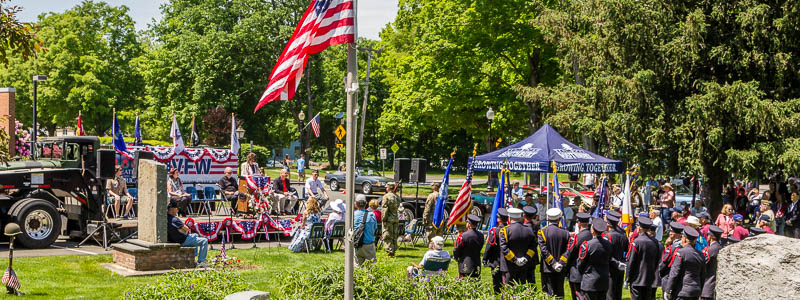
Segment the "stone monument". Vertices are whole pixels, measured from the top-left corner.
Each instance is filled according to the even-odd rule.
[[[160,274],[175,269],[187,269],[195,267],[194,248],[190,247],[181,247],[180,243],[168,243],[167,232],[167,206],[168,198],[166,189],[167,175],[166,165],[155,161],[139,159],[138,174],[138,193],[139,197],[138,214],[138,239],[133,239],[123,243],[113,244],[113,264],[106,264],[105,267],[124,276]]]

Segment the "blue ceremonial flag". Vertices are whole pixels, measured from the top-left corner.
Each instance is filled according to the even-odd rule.
[[[142,137],[138,113],[137,113],[135,121],[134,140],[134,146],[138,146],[142,144]]]
[[[444,220],[445,204],[447,200],[448,195],[449,177],[449,173],[453,160],[453,153],[451,153],[451,156],[443,178],[441,184],[433,216],[433,226],[437,229],[443,226]]]
[[[488,222],[489,228],[495,227],[497,224],[497,216],[499,208],[504,207],[505,199],[504,194],[505,186],[504,188],[505,182],[505,173],[506,175],[505,169],[502,169],[500,173],[502,174],[500,182],[498,186],[496,197],[493,203],[492,210],[489,223]]]
[[[606,178],[603,178],[601,182],[600,188],[599,190],[600,194],[598,202],[597,207],[593,213],[592,212],[592,217],[595,218],[603,218],[604,216],[604,207],[607,200],[607,183]]]
[[[561,222],[560,227],[563,228],[567,225],[565,219],[563,205],[559,187],[558,176],[556,170],[557,170],[555,161],[552,162],[553,176],[554,183],[553,186],[553,198],[554,206],[552,207],[557,207],[561,212]]]
[[[128,151],[125,143],[124,138],[117,119],[116,111],[114,111],[113,128],[113,145],[116,151],[122,155],[130,159],[133,159],[131,154]]]

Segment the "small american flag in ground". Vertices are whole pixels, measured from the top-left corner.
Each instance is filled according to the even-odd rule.
[[[20,287],[20,283],[13,269],[9,266],[6,270],[2,278],[2,283],[4,283],[7,287],[15,289],[19,289]]]
[[[353,0],[313,0],[309,6],[300,21],[282,54],[278,59],[269,78],[269,83],[257,105],[254,112],[267,103],[278,100],[287,100],[292,99],[298,86],[309,55],[321,52],[328,47],[334,45],[354,42],[355,38],[355,15]]]

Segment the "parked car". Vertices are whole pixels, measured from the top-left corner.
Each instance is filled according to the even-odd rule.
[[[381,187],[385,186],[385,184],[392,181],[392,179],[381,176],[380,173],[371,169],[357,168],[355,176],[355,188],[363,194],[371,194],[375,191],[379,191]],[[331,190],[338,191],[345,182],[345,177],[346,173],[343,171],[337,171],[332,173],[326,173],[324,180]]]
[[[562,184],[567,187],[571,188],[586,196],[590,198],[593,198],[594,194],[594,190],[589,188],[581,183],[577,181],[564,181],[559,183]]]

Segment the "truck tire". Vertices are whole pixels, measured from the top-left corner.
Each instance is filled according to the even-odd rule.
[[[45,248],[52,244],[57,239],[60,234],[61,228],[61,218],[54,205],[47,201],[39,199],[24,199],[13,216],[23,233],[16,236],[20,243],[27,248]]]

